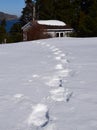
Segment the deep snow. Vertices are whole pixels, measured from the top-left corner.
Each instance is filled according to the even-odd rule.
[[[97,38],[65,38],[53,38],[55,39],[40,40],[28,42],[10,44],[6,44],[0,45],[0,130],[97,130]]]

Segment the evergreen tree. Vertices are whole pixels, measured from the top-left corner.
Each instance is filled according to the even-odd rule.
[[[56,3],[55,8],[56,6],[56,18],[63,21],[67,22],[68,20],[68,23],[70,19],[69,19],[71,11],[70,13],[70,1],[68,0],[57,0]]]
[[[33,10],[34,2],[31,0],[25,0],[25,7],[23,8],[22,15],[20,19],[22,25],[24,25],[29,22],[29,21],[33,19]]]
[[[93,0],[82,0],[81,3],[81,11],[82,11],[86,14],[88,14],[90,12],[90,8],[93,3]]]
[[[37,14],[37,18],[40,20],[43,19],[41,20],[46,19],[44,20],[52,19],[56,19],[61,20],[67,23],[71,24],[72,14],[73,11],[72,10],[71,1],[69,0],[37,0],[36,5]]]
[[[93,37],[97,36],[97,0],[91,1],[93,0],[88,0],[86,1],[84,0],[84,4],[83,2],[84,5],[81,5],[80,18],[79,20],[78,31],[77,35],[80,37]]]
[[[15,23],[12,27],[9,34],[10,34],[10,40],[9,38],[10,42],[18,42],[22,41],[22,37],[21,24],[19,23]]]
[[[6,27],[5,29],[6,25],[6,20],[4,18],[1,22],[0,27],[0,43],[5,43],[6,41]]]
[[[6,25],[6,20],[4,18],[1,22],[1,27],[2,25],[5,29]]]
[[[44,20],[43,19],[47,20],[51,19],[55,19],[56,15],[55,17],[56,14],[55,9],[56,0],[37,0],[36,5],[36,9],[37,19],[42,20],[40,19]]]

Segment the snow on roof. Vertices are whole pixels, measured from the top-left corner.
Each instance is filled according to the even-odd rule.
[[[58,20],[41,20],[37,21],[38,23],[39,24],[45,25],[58,26],[63,26],[67,25],[63,22]]]

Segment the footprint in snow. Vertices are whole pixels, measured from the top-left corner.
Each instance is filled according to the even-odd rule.
[[[38,78],[41,77],[37,74],[34,74],[33,73],[32,78]]]
[[[25,98],[23,94],[19,93],[14,95],[12,100],[16,103],[18,103],[24,100]]]
[[[47,85],[51,87],[55,87],[53,88],[58,87],[59,82],[60,78],[58,76],[54,76],[50,78],[48,82],[46,82],[46,86]]]
[[[72,96],[73,92],[72,92],[67,89],[62,88],[64,87],[59,87],[61,88],[54,89],[50,91],[51,99],[53,99],[55,101],[60,101],[58,102],[63,101],[68,102]]]
[[[50,91],[51,99],[53,99],[55,101],[64,101],[64,97],[65,89],[60,87],[61,88],[54,89]]]
[[[67,55],[63,53],[59,55],[61,56],[61,58],[67,57],[65,56]]]
[[[49,111],[46,105],[42,104],[37,104],[37,105],[33,107],[33,111],[32,112],[29,116],[27,121],[29,126],[33,125],[37,127],[35,128],[41,128],[46,126],[49,122]]]
[[[29,103],[33,104],[33,103],[30,98],[24,95],[25,94],[18,93],[14,95],[13,96],[12,101],[14,101],[14,103],[18,103],[29,104]]]
[[[55,55],[58,55],[63,52],[59,51],[61,50],[54,52]]]
[[[68,62],[70,61],[65,58],[60,57],[62,56],[57,56],[56,55],[55,60],[60,61],[60,62],[65,64],[70,63]]]
[[[56,56],[55,59],[56,60],[61,60],[61,57],[60,56]]]
[[[56,70],[60,70],[64,69],[63,65],[61,64],[57,64],[55,67]]]
[[[60,50],[58,48],[54,48],[53,50],[52,48],[52,52],[55,52]]]
[[[59,70],[57,73],[57,74],[59,77],[64,78],[68,77],[71,71],[70,69],[65,69],[63,70]]]

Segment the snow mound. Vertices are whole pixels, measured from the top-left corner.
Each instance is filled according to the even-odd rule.
[[[42,127],[45,126],[48,122],[49,120],[48,109],[46,105],[42,104],[37,104],[37,105],[33,107],[33,110],[28,119],[28,124],[31,125],[37,126],[40,127],[38,126]]]
[[[57,26],[63,26],[67,25],[63,22],[58,20],[39,20],[38,23],[42,25],[46,25]]]

